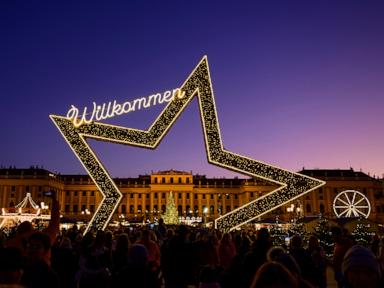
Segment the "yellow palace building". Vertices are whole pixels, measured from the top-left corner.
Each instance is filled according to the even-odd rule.
[[[180,217],[205,217],[205,219],[212,220],[258,198],[276,188],[273,184],[256,179],[246,178],[210,178],[189,172],[169,170],[152,173],[134,178],[115,178],[114,181],[124,196],[114,216],[115,221],[122,218],[130,221],[147,219],[152,221],[154,217],[159,217],[166,209],[167,199],[173,191],[174,202]],[[262,217],[261,220],[279,215],[279,219],[287,221],[293,217],[308,217],[322,214],[329,218],[336,218],[334,206],[340,207],[338,213],[342,216],[356,216],[361,214],[353,209],[369,205],[369,219],[375,222],[384,223],[384,213],[383,180],[373,177],[360,171],[335,169],[315,169],[311,170],[303,169],[300,173],[326,181],[326,185],[309,193],[274,211]],[[29,192],[36,203],[45,202],[49,207],[50,199],[46,192],[55,191],[58,197],[61,213],[64,217],[82,220],[89,220],[103,197],[88,175],[62,175],[38,168],[33,167],[28,169],[8,168],[0,168],[0,206],[4,208],[11,208],[24,199]],[[364,213],[368,213],[368,208],[362,208]],[[345,211],[344,206],[352,209]],[[337,196],[340,200],[335,203]]]

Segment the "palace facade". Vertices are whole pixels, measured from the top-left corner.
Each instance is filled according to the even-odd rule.
[[[159,217],[166,209],[167,201],[172,190],[175,204],[178,209],[179,216],[197,216],[212,220],[241,206],[275,189],[275,185],[258,179],[246,178],[208,178],[203,175],[194,175],[190,172],[170,170],[153,173],[135,178],[115,178],[114,181],[124,196],[114,217],[115,221],[122,218],[132,221]],[[38,168],[22,169],[10,168],[0,170],[0,207],[11,208],[22,200],[28,192],[37,203],[43,202],[49,205],[50,199],[46,192],[55,191],[60,204],[61,214],[65,217],[88,221],[97,208],[102,198],[101,194],[88,175],[62,175]],[[266,215],[262,219],[274,217],[279,215],[280,219],[287,221],[295,217],[310,217],[322,214],[330,218],[336,217],[333,211],[333,200],[340,193],[347,190],[359,191],[368,198],[371,208],[369,219],[380,223],[384,223],[384,208],[383,179],[372,177],[360,171],[333,169],[317,169],[311,170],[303,169],[300,173],[326,181],[326,185],[307,194],[282,207],[278,208]]]

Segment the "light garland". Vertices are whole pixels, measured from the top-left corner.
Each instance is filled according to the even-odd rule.
[[[99,229],[104,229],[108,224],[122,197],[121,193],[112,179],[91,149],[85,139],[88,138],[147,148],[154,150],[193,98],[197,95],[199,104],[208,162],[221,167],[278,184],[280,187],[271,192],[220,217],[215,220],[215,227],[223,231],[228,231],[247,223],[325,184],[323,181],[276,167],[227,151],[223,147],[207,59],[205,55],[180,88],[184,97],[177,97],[169,103],[148,130],[140,130],[95,122],[85,123],[77,128],[71,120],[65,117],[53,115],[50,116],[101,192],[104,198],[87,227],[86,232],[93,226]]]

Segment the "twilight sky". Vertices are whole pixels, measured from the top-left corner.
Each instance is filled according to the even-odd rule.
[[[66,115],[71,104],[82,107],[114,100],[121,102],[179,87],[204,54],[208,57],[223,141],[226,149],[279,167],[296,171],[305,168],[351,168],[380,176],[384,173],[384,135],[382,131],[384,117],[384,1],[361,0],[245,1],[43,1],[29,1],[3,0],[0,4],[0,114],[1,127],[0,148],[0,165],[23,167],[37,165],[61,173],[86,174],[84,169],[47,115],[51,114]],[[90,144],[113,177],[133,177],[159,170],[174,169],[190,171],[212,177],[231,177],[235,174],[207,163],[196,98],[155,151],[90,140]],[[135,112],[113,119],[113,123],[141,129],[148,128],[164,106],[157,106],[144,111]]]

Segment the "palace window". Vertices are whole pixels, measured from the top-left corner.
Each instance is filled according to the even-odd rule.
[[[70,206],[71,205],[67,204],[65,206],[65,213],[69,213],[70,211]]]
[[[182,214],[182,206],[180,205],[178,205],[178,215],[181,216]]]
[[[157,199],[158,197],[158,193],[154,193],[154,198]]]
[[[190,193],[187,193],[186,195],[186,199],[190,199]]]
[[[166,205],[162,205],[161,209],[163,214],[164,213],[166,212]]]
[[[66,191],[66,196],[69,196],[70,194],[70,192],[68,191]]]
[[[73,213],[77,213],[78,211],[78,205],[76,204],[74,205],[73,206]]]
[[[134,194],[132,193],[130,193],[130,198],[133,199],[134,198]]]
[[[165,182],[165,177],[162,177],[162,182],[163,184],[167,182]]]
[[[178,193],[178,199],[182,199],[182,193]]]
[[[254,197],[254,193],[252,192],[250,192],[250,197],[253,198]]]
[[[138,205],[138,213],[141,213],[142,211],[142,205]]]
[[[173,184],[174,180],[172,176],[170,179],[170,183]]]
[[[179,184],[182,183],[182,178],[180,177],[179,176],[178,181]]]
[[[165,199],[165,193],[162,193],[162,199]]]
[[[157,184],[158,182],[158,178],[156,176],[154,179],[154,183]]]
[[[307,213],[311,213],[312,212],[311,209],[311,205],[310,204],[306,204],[306,211]]]
[[[194,199],[197,200],[198,199],[198,195],[196,194],[194,194]]]
[[[78,196],[78,191],[74,191],[74,196]]]
[[[147,199],[151,198],[148,196],[150,196],[148,192],[146,195],[146,199]]]
[[[121,212],[122,214],[126,214],[126,205],[122,205],[121,208]]]
[[[212,194],[210,194],[210,199],[214,199],[214,195]]]
[[[226,199],[230,199],[230,194],[226,194]]]
[[[212,204],[210,207],[210,214],[214,214],[214,207]]]
[[[92,214],[95,210],[95,206],[94,205],[90,205],[90,212],[92,212]]]
[[[134,212],[134,205],[130,205],[130,213],[133,214]]]
[[[324,213],[325,212],[325,208],[324,204],[320,204],[320,213]]]
[[[230,212],[230,206],[227,205],[226,208],[226,213]]]
[[[205,194],[201,195],[204,196],[201,198],[206,199],[206,195]]]
[[[82,196],[86,196],[86,191],[82,191]]]
[[[93,197],[95,192],[96,191],[91,191],[91,196]]]
[[[81,211],[85,211],[86,209],[86,205],[82,205],[81,207]]]
[[[42,192],[42,186],[38,186],[38,192]]]
[[[238,194],[235,194],[234,197],[236,199],[238,199]]]
[[[141,193],[138,193],[138,198],[141,199]],[[140,208],[140,210],[141,210],[141,209]]]
[[[15,192],[16,189],[15,186],[11,186],[11,191],[14,192]]]
[[[186,183],[189,184],[190,182],[190,178],[186,178]]]

